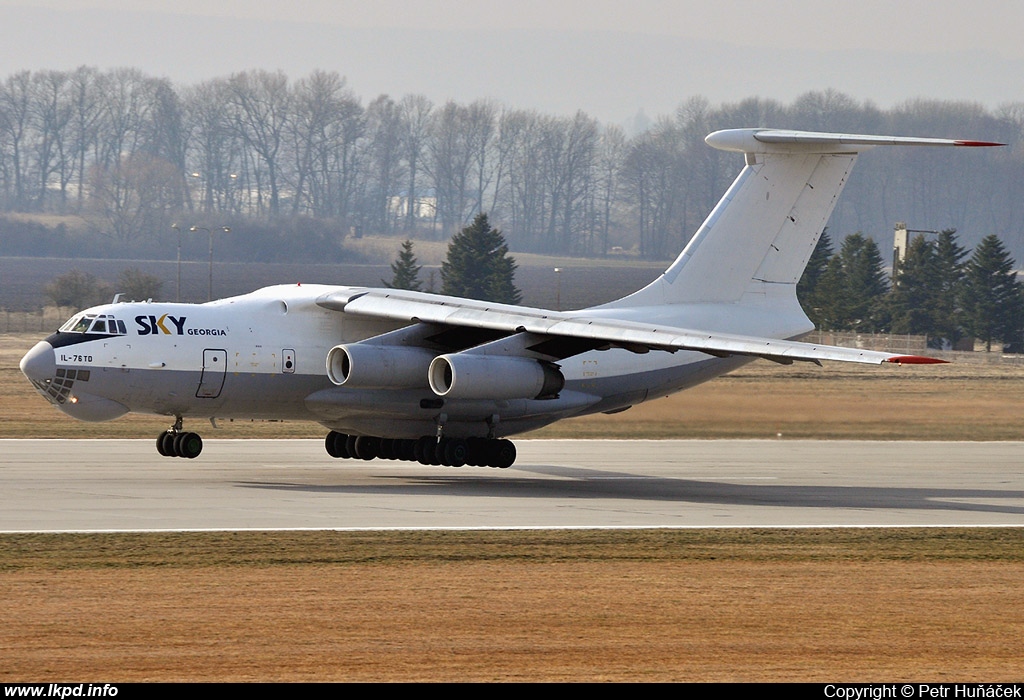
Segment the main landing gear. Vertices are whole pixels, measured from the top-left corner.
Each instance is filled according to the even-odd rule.
[[[201,453],[203,446],[202,438],[196,433],[182,431],[182,418],[178,416],[173,426],[158,436],[156,440],[156,447],[159,454],[166,457],[178,457],[194,459]]]
[[[425,465],[438,465],[460,467],[465,465],[509,468],[516,460],[516,447],[508,439],[462,438],[438,438],[431,436],[425,436],[418,439],[394,439],[369,436],[354,436],[332,431],[325,437],[325,448],[329,455],[336,458],[371,460],[377,458],[394,460],[415,461]]]

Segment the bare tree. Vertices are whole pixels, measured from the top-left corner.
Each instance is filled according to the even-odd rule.
[[[100,78],[97,70],[82,66],[70,74],[70,97],[72,105],[71,133],[73,157],[76,164],[74,170],[77,187],[76,198],[79,211],[83,208],[86,191],[86,160],[90,150],[97,150],[97,141],[103,112],[101,104],[99,83]]]
[[[30,71],[22,71],[8,77],[0,89],[0,137],[5,158],[7,179],[4,188],[8,205],[15,210],[25,210],[28,205],[28,182],[27,171],[29,160],[27,153],[31,129],[32,96],[31,75]]]
[[[620,172],[625,154],[626,142],[623,128],[616,126],[608,126],[602,132],[598,148],[596,185],[600,211],[598,224],[601,240],[600,252],[602,256],[609,252],[613,212],[618,201],[620,185]]]
[[[283,142],[285,127],[289,119],[292,102],[286,75],[280,72],[250,71],[232,75],[228,82],[230,103],[234,110],[234,124],[243,140],[257,157],[257,166],[262,168],[266,175],[269,194],[268,213],[273,216],[278,214],[280,202],[280,165],[278,158]],[[262,205],[262,190],[258,195],[258,204]]]
[[[677,125],[666,120],[661,120],[648,132],[637,137],[631,142],[624,166],[624,180],[638,224],[640,254],[644,257],[652,259],[664,259],[669,253],[670,232],[678,229],[678,215],[682,208],[683,187],[682,142]]]
[[[232,128],[228,111],[225,107],[229,89],[226,79],[217,79],[186,88],[183,95],[183,104],[190,135],[188,155],[188,166],[185,170],[189,187],[185,188],[186,204],[190,210],[195,209],[190,186],[201,186],[200,208],[204,213],[219,212],[238,213],[238,189],[248,185],[239,178],[241,142],[240,138]]]
[[[468,109],[450,100],[433,115],[427,169],[435,189],[437,212],[441,222],[443,235],[450,235],[460,228],[467,214],[468,185],[474,154],[469,139],[467,126],[469,119]]]
[[[44,209],[52,177],[56,175],[62,206],[66,199],[66,188],[70,177],[72,160],[68,157],[69,125],[72,115],[72,109],[68,93],[69,82],[67,73],[55,71],[45,71],[35,74],[33,81],[35,123],[38,134],[36,141],[36,175],[38,179],[37,209]]]
[[[417,177],[421,161],[429,135],[431,113],[434,105],[424,95],[407,95],[399,102],[404,130],[403,141],[407,180],[405,222],[405,229],[408,233],[414,230],[416,217],[420,215],[417,185]]]
[[[402,147],[403,127],[400,107],[388,95],[381,95],[367,106],[367,137],[369,142],[368,165],[370,181],[368,195],[369,206],[368,223],[375,230],[390,234],[399,209],[391,205],[393,197],[398,195],[399,183],[405,178],[402,169]]]
[[[180,192],[181,181],[178,169],[169,162],[140,151],[110,166],[97,165],[93,168],[90,189],[89,208],[93,218],[106,224],[113,239],[121,246],[139,246],[146,238],[157,236],[169,229],[173,212],[177,211],[182,196]]]
[[[491,148],[496,132],[497,106],[490,100],[478,100],[470,104],[466,113],[467,147],[472,152],[473,167],[476,176],[475,191],[475,204],[470,215],[474,216],[484,212],[484,196],[491,183],[492,171],[490,162]]]

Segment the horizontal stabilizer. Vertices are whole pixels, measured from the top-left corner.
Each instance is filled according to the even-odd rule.
[[[1006,145],[1000,143],[970,140],[828,133],[770,129],[733,129],[714,132],[706,137],[706,143],[717,149],[735,152],[759,154],[776,153],[854,153],[878,146],[937,146],[960,147],[984,147]]]

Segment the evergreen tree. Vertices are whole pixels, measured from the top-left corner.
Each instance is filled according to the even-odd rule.
[[[812,322],[818,327],[823,327],[822,308],[821,301],[818,297],[818,289],[826,272],[829,262],[834,256],[831,240],[826,229],[822,233],[810,257],[802,275],[797,285],[797,294],[798,300]]]
[[[391,282],[382,281],[388,288],[421,291],[421,283],[418,277],[422,266],[418,265],[413,249],[413,244],[412,240],[406,240],[402,245],[397,259],[391,265],[393,276]]]
[[[1024,298],[1014,272],[1014,262],[996,235],[991,234],[980,241],[966,265],[961,295],[964,325],[968,332],[985,342],[987,352],[991,350],[992,341],[997,340],[1012,344],[1019,344],[1024,313]]]
[[[447,256],[441,267],[442,294],[513,304],[519,303],[522,294],[514,285],[515,262],[508,254],[508,247],[500,231],[491,227],[486,214],[482,213],[477,215],[472,224],[455,235],[449,245]]]
[[[830,331],[845,330],[849,314],[845,288],[845,278],[841,258],[837,255],[833,255],[829,260],[825,270],[819,280],[809,304],[805,309],[808,315],[818,328]]]
[[[938,277],[933,326],[931,334],[938,339],[944,339],[951,343],[955,343],[963,336],[962,319],[962,310],[960,304],[960,289],[962,285],[967,251],[957,243],[956,229],[948,229],[941,232],[935,244],[935,273]]]
[[[936,247],[921,234],[910,241],[905,257],[894,272],[893,286],[889,296],[889,310],[891,317],[891,330],[896,333],[927,335],[933,334],[938,319],[940,292]]]
[[[885,302],[885,296],[888,290],[887,278],[877,244],[871,239],[857,233],[846,237],[838,254],[833,257],[819,281],[816,299],[818,308],[822,309],[822,327],[833,330],[851,330],[865,332],[885,331],[888,327],[888,314]]]

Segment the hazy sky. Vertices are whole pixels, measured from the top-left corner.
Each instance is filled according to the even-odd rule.
[[[422,92],[436,101],[492,97],[513,106],[567,113],[581,108],[604,120],[623,120],[643,109],[650,116],[667,113],[689,96],[700,93],[717,103],[754,95],[788,101],[804,91],[831,88],[886,106],[907,98],[965,99],[991,106],[1024,100],[1024,3],[988,0],[860,0],[856,3],[821,0],[619,0],[505,0],[501,2],[460,0],[292,0],[288,2],[241,0],[0,0],[0,78],[20,69],[133,66],[181,82],[194,82],[252,68],[283,70],[295,80],[314,68],[339,71],[362,98]]]
[[[855,3],[818,0],[505,0],[296,0],[285,2],[241,0],[0,0],[2,6],[29,6],[62,9],[108,9],[284,21],[308,21],[352,28],[486,29],[493,28],[623,31],[697,38],[716,38],[735,43],[771,47],[792,46],[823,50],[842,48],[889,49],[898,41],[917,48],[977,49],[992,50],[1008,57],[1023,57],[1024,5],[1006,0],[859,0]]]

